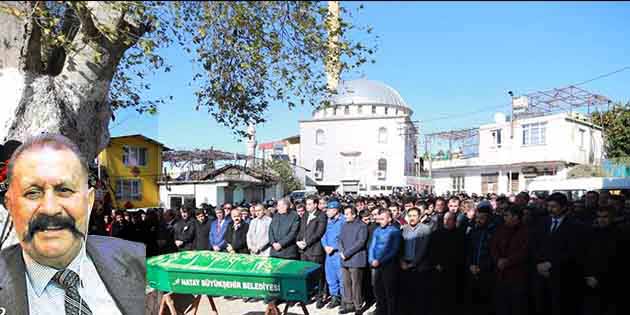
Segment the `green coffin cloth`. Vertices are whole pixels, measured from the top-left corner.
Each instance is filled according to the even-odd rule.
[[[308,262],[238,254],[223,253],[208,251],[186,251],[153,257],[147,260],[147,277],[150,286],[162,291],[190,294],[202,294],[218,296],[263,297],[281,298],[282,300],[307,302],[315,292],[320,270],[320,264]]]

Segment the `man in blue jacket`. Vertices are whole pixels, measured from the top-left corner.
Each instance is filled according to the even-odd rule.
[[[401,241],[401,233],[400,229],[392,224],[392,213],[387,209],[381,209],[378,218],[379,227],[374,232],[373,237],[368,250],[368,262],[372,269],[372,280],[376,302],[376,308],[375,315],[396,315],[398,299],[396,290],[398,283],[398,253]]]
[[[367,238],[368,232],[367,225],[358,218],[357,208],[350,206],[344,208],[345,222],[342,227],[338,245],[340,255],[342,262],[342,267],[343,285],[345,289],[343,293],[343,303],[339,313],[344,314],[355,312],[355,314],[361,314],[363,301],[363,274],[367,265]]]
[[[326,253],[325,268],[325,274],[329,289],[329,292],[332,298],[327,308],[331,309],[341,305],[342,280],[341,271],[341,259],[339,255],[338,244],[338,240],[344,220],[344,216],[339,213],[341,205],[338,200],[332,200],[328,202],[326,213],[328,218],[326,230],[321,240],[322,245]]]
[[[209,236],[209,241],[210,249],[214,251],[225,251],[227,247],[227,244],[225,240],[225,234],[229,224],[232,221],[225,217],[225,213],[223,209],[218,208],[215,210],[216,218],[211,224]]]

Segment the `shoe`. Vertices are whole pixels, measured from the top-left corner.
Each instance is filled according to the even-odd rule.
[[[335,296],[331,299],[331,302],[326,306],[328,309],[332,309],[341,305],[341,302],[339,297]]]
[[[361,310],[356,310],[354,314],[355,315],[363,315],[363,311]]]
[[[320,298],[317,300],[316,307],[318,309],[322,309],[326,304],[326,300],[322,298]]]

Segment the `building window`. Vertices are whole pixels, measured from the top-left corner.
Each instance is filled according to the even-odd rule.
[[[578,136],[578,141],[580,149],[584,149],[585,147],[585,130],[583,129],[579,129]]]
[[[497,147],[501,147],[502,141],[501,129],[495,129],[497,130],[492,130],[491,133],[493,141],[493,145]]]
[[[372,105],[372,114],[376,114],[376,105]]]
[[[387,129],[384,127],[380,127],[378,131],[378,143],[387,143]]]
[[[397,107],[396,110],[395,114],[398,115],[399,114],[399,110]]]
[[[387,162],[385,158],[382,158],[378,160],[378,170],[381,171],[387,171]]]
[[[318,145],[323,145],[325,142],[324,131],[320,129],[319,128],[316,132],[316,136],[315,143]]]
[[[123,155],[122,159],[124,165],[129,166],[147,166],[147,149],[139,147],[123,146]]]
[[[348,115],[350,114],[350,110],[349,106],[346,105],[344,108],[344,115]]]
[[[545,138],[546,130],[546,123],[535,123],[531,124],[527,124],[523,125],[523,134],[522,145],[542,145],[546,144],[546,136]]]
[[[142,200],[141,191],[141,183],[139,179],[118,179],[116,182],[116,198],[120,200]]]
[[[316,180],[323,180],[324,167],[324,163],[321,159],[317,159],[319,160],[316,160],[315,167],[316,175],[315,173]]]
[[[497,193],[498,191],[498,173],[493,173],[489,174],[481,174],[482,185],[482,189],[481,190],[482,194],[493,193]]]
[[[362,105],[358,105],[357,110],[358,114],[362,114]]]
[[[385,115],[388,115],[388,107],[385,107],[384,111]]]
[[[451,176],[452,182],[452,186],[451,188],[452,192],[461,192],[465,190],[464,182],[465,184],[464,176]]]

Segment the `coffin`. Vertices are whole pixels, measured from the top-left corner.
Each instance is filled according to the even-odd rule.
[[[307,303],[312,296],[316,294],[318,282],[322,267],[316,263],[275,258],[207,251],[186,251],[153,257],[147,260],[147,277],[149,286],[161,291],[188,294],[199,294],[215,296],[227,296],[265,298],[278,298],[283,300]]]

